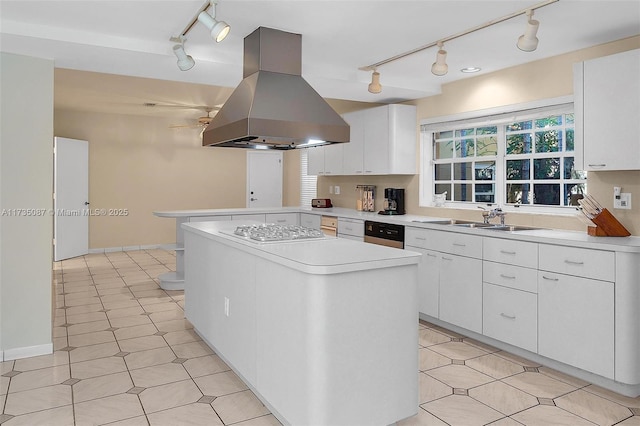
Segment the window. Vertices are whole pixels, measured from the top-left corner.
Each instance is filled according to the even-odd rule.
[[[476,118],[468,120],[434,124],[422,126],[424,164],[422,184],[424,194],[446,194],[447,203],[485,203],[516,206],[530,205],[563,207],[574,206],[586,191],[586,172],[574,170],[574,122],[572,105],[566,104],[559,107],[547,108]],[[422,205],[431,198],[424,197]]]
[[[308,149],[300,149],[300,206],[311,206],[311,200],[317,196],[317,176],[307,174],[308,160]]]

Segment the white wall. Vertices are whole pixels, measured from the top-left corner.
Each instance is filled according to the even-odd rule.
[[[53,161],[53,61],[10,54],[0,53],[0,210],[4,213],[0,217],[0,348],[4,354],[4,360],[52,352],[51,324],[52,320],[52,218],[48,213],[42,216],[14,215],[11,209],[52,209]]]

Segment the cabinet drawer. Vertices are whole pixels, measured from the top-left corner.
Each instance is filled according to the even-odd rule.
[[[364,237],[364,221],[351,219],[338,218],[338,235],[349,235],[357,237]]]
[[[298,225],[298,213],[272,213],[270,214],[266,214],[266,223],[274,223],[280,225]]]
[[[538,268],[538,244],[534,243],[495,238],[483,238],[483,258],[486,260],[531,268]]]
[[[523,267],[503,264],[493,262],[483,261],[483,281],[489,283],[533,293],[537,293],[537,270]]]
[[[338,220],[337,217],[329,216],[321,216],[321,226],[324,227],[337,228],[338,224]]]
[[[537,295],[490,284],[484,282],[483,287],[483,334],[496,339],[533,352],[537,352]]]
[[[431,231],[421,228],[409,227],[405,227],[405,246],[408,246],[421,248],[425,248],[428,246],[427,239],[430,238]]]
[[[266,219],[265,218],[265,214],[243,214],[239,215],[233,215],[232,220],[235,221],[257,221],[261,223],[265,223]]]
[[[300,216],[300,225],[304,227],[315,229],[320,229],[321,225],[321,216],[311,214],[301,213]]]
[[[539,244],[539,269],[541,270],[561,273],[570,275],[607,281],[615,281],[615,256],[614,252],[598,250]]]
[[[482,258],[482,237],[478,236],[452,232],[445,232],[433,231],[430,234],[431,238],[427,238],[427,246],[426,248],[446,253],[475,258]]]

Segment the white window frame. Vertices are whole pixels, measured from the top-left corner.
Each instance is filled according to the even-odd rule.
[[[533,214],[547,214],[565,216],[575,216],[575,207],[567,206],[553,206],[529,204],[515,205],[508,205],[501,202],[504,198],[505,184],[505,164],[504,129],[500,128],[502,124],[530,119],[538,110],[541,114],[549,116],[556,113],[573,111],[573,96],[564,96],[532,102],[505,106],[434,118],[421,120],[420,155],[419,203],[420,207],[435,207],[434,199],[433,158],[433,134],[438,131],[450,130],[498,124],[498,134],[499,154],[496,160],[496,176],[500,176],[496,183],[495,197],[496,203],[448,201],[444,202],[443,208],[466,209],[477,209],[483,207],[494,207],[499,206],[505,211]],[[421,130],[426,127],[426,131]]]

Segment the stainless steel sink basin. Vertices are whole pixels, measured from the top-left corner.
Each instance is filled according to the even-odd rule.
[[[447,220],[429,221],[425,221],[422,223],[426,223],[440,225],[466,225],[478,223],[470,221],[454,219],[449,219]]]
[[[503,231],[507,231],[511,232],[515,231],[536,230],[542,228],[537,228],[524,226],[512,225],[494,225],[484,228],[490,230]]]
[[[492,224],[488,224],[480,222],[473,222],[469,223],[459,223],[453,224],[454,226],[470,228],[491,228],[497,225]]]

